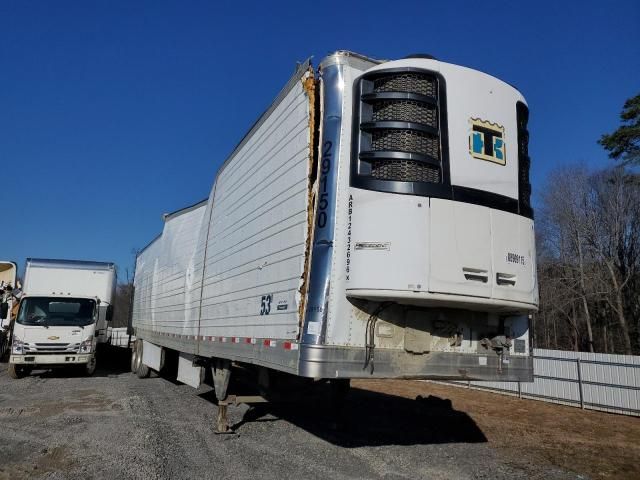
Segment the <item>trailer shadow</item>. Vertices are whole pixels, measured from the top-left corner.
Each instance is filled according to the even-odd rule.
[[[245,413],[241,421],[232,426],[233,430],[239,433],[249,424],[259,422],[271,422],[283,420],[295,425],[324,440],[341,447],[351,448],[372,446],[462,443],[482,443],[488,441],[485,435],[470,416],[453,408],[450,400],[434,396],[420,397],[413,399],[352,387],[345,401],[341,416],[337,415],[330,402],[322,396],[318,396],[290,403],[268,403],[252,405]]]

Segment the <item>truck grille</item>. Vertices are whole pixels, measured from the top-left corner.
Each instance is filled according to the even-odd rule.
[[[444,85],[437,73],[413,68],[398,69],[377,71],[363,76],[357,83],[352,174],[352,185],[370,189],[403,193],[415,193],[420,190],[419,185],[443,183],[441,135],[441,99],[444,95]]]
[[[80,343],[35,343],[27,344],[27,342],[24,346],[25,353],[51,354],[60,353],[77,353],[80,346]]]

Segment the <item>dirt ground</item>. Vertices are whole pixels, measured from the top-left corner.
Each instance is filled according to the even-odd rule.
[[[65,370],[37,371],[20,381],[8,378],[5,363],[0,363],[0,479],[67,479],[264,478],[401,479],[525,479],[640,478],[640,419],[595,412],[432,383],[407,381],[354,381],[344,408],[344,425],[336,431],[326,397],[322,395],[298,403],[245,405],[230,408],[230,420],[236,435],[214,435],[213,426],[217,410],[212,389],[205,385],[196,390],[167,378],[155,376],[142,380],[128,372],[128,358],[100,360],[97,373],[89,379]]]
[[[352,386],[380,392],[388,392],[408,398],[429,395],[451,400],[452,409],[464,412],[471,418],[486,437],[487,441],[515,463],[549,464],[594,478],[610,479],[640,479],[640,418],[586,410],[534,400],[524,400],[499,394],[432,383],[397,381],[355,381]]]

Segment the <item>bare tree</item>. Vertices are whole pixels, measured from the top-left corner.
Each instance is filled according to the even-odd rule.
[[[543,220],[542,224],[548,244],[556,255],[564,267],[565,273],[564,288],[568,289],[580,303],[583,313],[586,326],[589,351],[594,352],[591,315],[588,298],[587,280],[585,270],[585,242],[587,223],[586,207],[588,194],[587,189],[589,176],[587,171],[580,167],[562,168],[554,173],[549,181],[543,197]],[[571,325],[577,332],[577,321],[574,313]]]
[[[629,354],[635,350],[640,351],[640,303],[638,292],[640,285],[640,186],[622,167],[592,173],[581,166],[559,168],[551,174],[542,197],[542,207],[538,211],[538,257],[542,321],[537,324],[544,329],[537,339],[550,346],[552,338],[555,348],[586,349],[590,351],[623,352]],[[638,341],[632,344],[631,339],[635,329]]]
[[[594,256],[605,266],[610,285],[608,299],[617,319],[622,332],[626,354],[632,354],[632,349],[625,300],[625,296],[633,278],[638,275],[640,268],[640,196],[637,184],[629,179],[622,167],[593,174],[590,179],[590,185],[592,200],[587,211],[588,217],[587,242]]]

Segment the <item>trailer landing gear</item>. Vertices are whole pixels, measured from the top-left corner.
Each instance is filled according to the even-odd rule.
[[[350,379],[332,379],[316,381],[309,379],[302,379],[272,371],[261,366],[258,372],[258,394],[229,395],[229,386],[231,375],[231,361],[222,359],[213,359],[211,366],[214,388],[218,409],[216,419],[215,434],[226,434],[235,433],[229,424],[228,417],[229,406],[237,406],[241,404],[261,404],[273,402],[279,403],[298,402],[302,400],[315,401],[319,398],[318,393],[324,399],[323,408],[328,414],[328,424],[332,430],[338,431],[344,429],[345,423],[345,401],[350,389]],[[242,374],[238,380],[234,380],[235,389],[242,378]],[[236,373],[248,373],[240,367]],[[238,425],[246,422],[246,418]]]
[[[231,373],[231,362],[226,359],[216,359],[211,369],[213,378],[215,394],[218,404],[218,412],[216,422],[216,433],[220,434],[227,433],[232,433],[228,424],[227,412],[228,406],[227,394]]]

